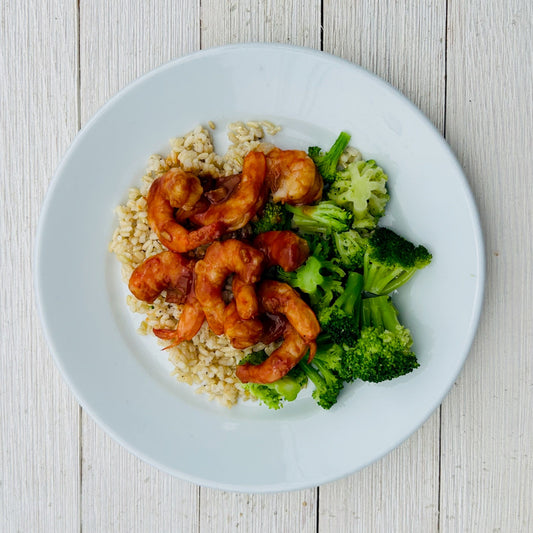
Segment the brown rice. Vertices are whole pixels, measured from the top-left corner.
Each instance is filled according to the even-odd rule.
[[[225,155],[220,155],[215,152],[210,132],[200,125],[185,136],[169,140],[171,149],[167,156],[153,155],[149,158],[146,174],[142,178],[140,188],[129,189],[127,202],[117,207],[118,224],[108,249],[115,254],[121,263],[122,279],[127,283],[134,269],[147,258],[165,249],[148,225],[145,198],[152,182],[172,167],[179,166],[185,169],[216,177],[230,175],[241,171],[244,157],[250,150],[268,148],[264,140],[266,135],[274,135],[281,129],[268,121],[242,123],[236,122],[228,125],[228,137],[231,143]],[[198,393],[204,393],[228,407],[234,405],[240,399],[249,399],[249,395],[242,387],[234,372],[236,365],[243,356],[250,353],[252,349],[240,350],[233,348],[225,335],[216,336],[205,323],[193,339],[168,350],[173,369],[172,373],[177,380],[195,386]],[[175,329],[181,312],[181,306],[167,303],[163,295],[150,305],[128,294],[127,303],[132,311],[144,315],[138,330],[142,335],[150,335],[153,328]],[[255,345],[254,350],[266,348],[269,353],[274,346]],[[209,122],[208,127],[213,130],[216,124]],[[163,345],[168,345],[169,341],[158,341]]]

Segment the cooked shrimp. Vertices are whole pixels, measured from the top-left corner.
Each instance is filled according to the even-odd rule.
[[[222,292],[226,279],[233,273],[238,275],[244,283],[251,284],[259,280],[263,267],[264,257],[262,253],[253,247],[235,239],[229,239],[223,242],[214,242],[207,250],[203,259],[198,261],[195,266],[196,279],[195,286],[196,296],[205,313],[209,325],[213,332],[218,335],[222,334],[224,330],[224,310],[226,306],[222,297]]]
[[[175,340],[166,349],[170,348],[186,340],[190,340],[197,334],[205,319],[205,315],[195,295],[193,286],[191,287],[177,325],[176,330],[158,329],[153,329],[153,333],[159,338],[169,340]]]
[[[174,208],[179,207],[187,212],[192,210],[196,202],[200,197],[202,193],[201,185],[197,177],[192,174],[183,172],[171,172],[176,169],[171,170],[153,182],[147,196],[147,213],[149,225],[158,236],[162,244],[170,250],[177,252],[187,252],[205,244],[211,243],[222,235],[226,229],[224,223],[217,221],[198,229],[189,231],[176,221],[174,214]],[[191,176],[195,178],[197,182]]]
[[[235,299],[226,306],[224,314],[224,332],[229,339],[233,347],[237,349],[243,349],[252,346],[260,341],[263,335],[263,325],[260,319],[243,319],[237,311],[237,307]]]
[[[203,193],[203,189],[199,177],[193,173],[187,172],[180,168],[172,168],[159,178],[161,181],[161,190],[168,200],[172,207],[183,209],[187,211],[192,209]]]
[[[304,151],[296,150],[281,150],[275,147],[267,155],[267,183],[272,193],[272,201],[287,203],[291,205],[301,205],[310,204],[320,199],[322,195],[323,181],[313,161]]]
[[[258,291],[258,296],[262,309],[268,313],[284,315],[300,336],[307,342],[315,341],[320,331],[320,326],[314,313],[310,307],[303,301],[295,290],[287,284],[282,282],[271,280],[265,280],[260,285]]]
[[[270,231],[259,234],[253,241],[253,245],[264,253],[267,261],[267,267],[278,265],[287,272],[295,270],[305,262],[309,255],[309,246],[306,240],[300,237],[293,232],[284,230],[286,231]]]
[[[283,333],[283,342],[266,360],[257,365],[247,363],[237,366],[236,371],[237,377],[244,383],[250,382],[257,383],[271,383],[285,376],[291,369],[295,367],[306,354],[308,350],[314,351],[314,342],[310,343],[303,339],[292,325],[287,324]]]
[[[232,282],[232,290],[236,305],[236,308],[240,317],[244,319],[248,319],[256,317],[259,312],[259,305],[254,285],[251,283],[246,283],[237,275],[235,275]]]
[[[170,251],[165,251],[147,259],[134,270],[129,281],[129,288],[133,295],[140,300],[152,303],[162,291],[166,289],[166,301],[179,304],[184,302],[190,290],[193,274],[194,262],[178,253]]]
[[[244,227],[258,211],[266,199],[265,177],[266,171],[266,164],[265,155],[260,152],[250,152],[244,159],[241,179],[227,199],[220,203],[212,204],[204,213],[194,214],[190,219],[193,223],[204,226],[210,225],[220,221],[226,225],[228,231],[233,231]]]

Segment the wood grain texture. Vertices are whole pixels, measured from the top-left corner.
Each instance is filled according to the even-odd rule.
[[[140,2],[129,0],[111,2],[90,0],[80,2],[80,70],[81,122],[85,123],[95,111],[120,89],[139,76],[163,63],[199,49],[199,2],[195,0]],[[198,488],[191,484],[172,477],[144,463],[113,441],[84,413],[82,419],[82,470],[81,507],[82,527],[84,531],[124,531],[129,533],[137,531],[194,532],[198,526]]]
[[[316,0],[309,2],[275,0],[218,2],[217,0],[202,0],[201,9],[201,37],[202,49],[225,44],[255,41],[288,43],[320,49],[320,2]],[[259,495],[255,494],[247,495],[218,491],[202,487],[200,494],[200,531],[204,533],[213,532],[230,532],[238,530],[250,532],[271,531],[294,531],[309,533],[316,531],[317,490],[313,489],[290,493]]]
[[[253,494],[238,494],[220,491],[202,489],[200,501],[200,533],[232,533],[236,531],[253,532],[287,532],[310,533],[316,532],[316,519],[317,507],[315,490],[305,490],[288,493],[268,494],[261,495]]]
[[[5,237],[0,249],[0,297],[5,311],[0,322],[0,531],[169,531],[199,533],[235,531],[362,532],[533,532],[533,417],[533,333],[532,206],[533,144],[533,7],[530,0],[489,1],[427,0],[359,0],[230,0],[155,0],[150,2],[89,0],[24,0],[0,3],[0,231]],[[416,434],[379,462],[343,480],[306,491],[264,495],[247,495],[204,489],[169,476],[144,463],[113,441],[80,409],[56,369],[39,327],[33,304],[31,246],[43,197],[57,164],[80,125],[123,86],[159,64],[201,48],[248,41],[280,42],[320,48],[355,62],[388,80],[423,110],[447,138],[464,167],[480,209],[487,246],[486,300],[478,335],[463,372],[441,407]]]
[[[222,2],[218,0],[202,0],[201,7],[201,40],[202,48],[208,48],[221,45],[248,42],[266,42],[287,43],[314,48],[320,48],[320,15],[321,5],[320,0],[301,1],[297,0],[236,0],[228,2]]]
[[[360,65],[391,83],[423,110],[441,131],[444,123],[446,0],[420,2],[416,0],[401,2],[390,0],[382,2],[364,1],[360,2],[325,0],[323,12],[324,20],[324,51],[333,53]],[[439,479],[439,426],[440,416],[438,411],[411,438],[387,457],[356,474],[338,482],[320,488],[319,515],[319,531],[357,532],[380,531],[408,532],[417,531],[432,532],[438,529]]]
[[[77,68],[76,39],[76,2],[2,2],[0,9],[0,155],[1,194],[0,228],[3,238],[0,248],[0,297],[3,307],[0,332],[0,531],[71,531],[79,528],[78,407],[55,367],[38,324],[39,320],[33,304],[32,269],[32,246],[43,196],[60,158],[77,131],[76,90]]]
[[[441,531],[533,532],[533,457],[533,310],[533,272],[531,267],[533,218],[532,210],[533,140],[533,50],[531,44],[533,32],[533,6],[529,0],[478,2],[450,1],[449,8],[447,116],[446,125],[447,137],[465,169],[479,206],[486,241],[487,261],[487,278],[484,310],[477,337],[470,356],[456,386],[442,405],[442,422]]]

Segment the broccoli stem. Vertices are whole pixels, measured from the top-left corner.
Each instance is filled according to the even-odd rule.
[[[398,313],[394,306],[393,306],[389,296],[385,295],[384,296],[380,296],[364,299],[362,303],[362,321],[363,327],[370,327],[372,326],[380,330],[396,331],[394,330],[401,325],[398,319]]]
[[[403,270],[405,269],[401,267],[391,269],[385,276],[383,267],[371,264],[369,257],[365,254],[364,262],[365,282],[364,284],[367,290],[372,289],[370,292],[381,293],[390,293],[398,288],[408,281],[416,272],[416,269]]]
[[[358,310],[357,305],[360,300],[362,290],[363,290],[364,279],[362,275],[357,272],[350,272],[347,277],[343,293],[336,300],[335,305],[339,306],[346,314],[350,315],[355,314],[357,319]]]

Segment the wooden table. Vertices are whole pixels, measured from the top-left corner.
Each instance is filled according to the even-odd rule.
[[[108,531],[215,532],[235,531],[294,532],[533,532],[533,320],[532,303],[533,105],[532,0],[230,0],[75,1],[45,0],[4,0],[1,5],[0,60],[0,153],[2,188],[1,298],[2,302],[0,372],[0,532],[104,532]],[[42,201],[57,164],[74,136],[100,106],[127,83],[170,59],[216,45],[252,41],[291,43],[327,51],[357,63],[389,81],[421,108],[448,140],[464,168],[479,207],[486,239],[487,277],[485,304],[478,333],[467,363],[448,397],[421,429],[385,459],[341,481],[299,492],[265,495],[243,495],[202,488],[174,478],[147,465],[110,439],[80,408],[55,367],[43,337],[33,303],[32,276],[32,245]]]

